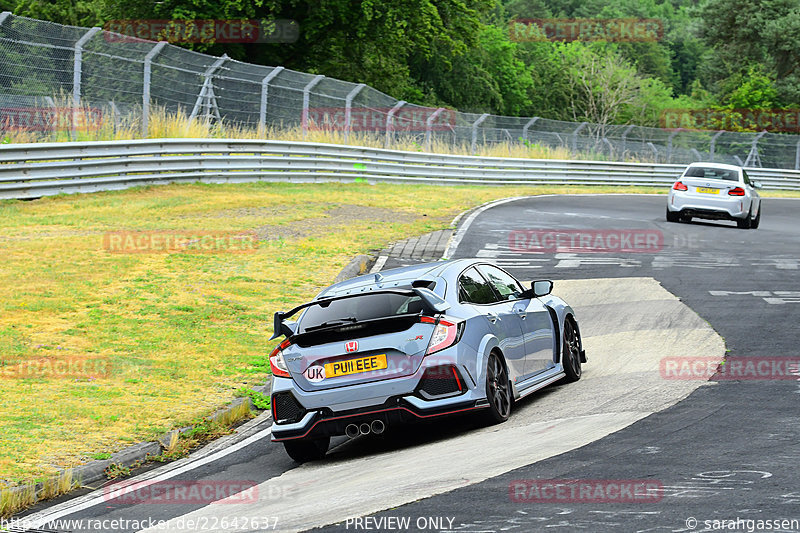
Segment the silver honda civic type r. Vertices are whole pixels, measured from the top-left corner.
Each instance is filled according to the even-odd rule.
[[[693,217],[716,220],[735,220],[739,229],[757,229],[761,219],[761,200],[757,190],[762,184],[751,180],[743,168],[732,165],[709,163],[691,163],[671,188],[667,201],[666,219],[670,222],[684,221],[689,223]]]
[[[271,440],[284,443],[287,453],[299,463],[325,457],[332,435],[382,434],[387,425],[476,410],[492,423],[506,421],[514,401],[557,381],[577,381],[586,358],[574,310],[561,299],[551,294],[552,281],[535,281],[528,290],[503,269],[483,261],[463,259],[417,265],[357,277],[328,287],[308,303],[275,315],[275,338],[286,336],[269,357],[273,377],[271,391],[273,423]],[[299,313],[296,321],[288,320]]]

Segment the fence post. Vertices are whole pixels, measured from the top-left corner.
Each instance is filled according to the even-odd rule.
[[[210,111],[212,104],[216,109],[216,99],[214,95],[213,88],[212,77],[216,70],[222,66],[229,57],[226,53],[209,67],[203,74],[204,80],[202,87],[192,111],[190,115],[190,121],[194,119],[197,115],[201,106],[208,106]],[[219,119],[219,112],[217,108],[217,114]]]
[[[795,170],[800,170],[800,142],[799,140],[796,146],[795,166]]]
[[[583,122],[573,131],[572,136],[572,147],[573,153],[577,152],[577,135],[582,129],[588,125],[588,122]]]
[[[530,127],[534,125],[539,119],[541,117],[533,117],[532,119],[528,121],[524,127],[523,126],[522,136],[524,140],[527,140],[528,130],[529,132]]]
[[[471,152],[474,156],[476,154],[477,146],[477,129],[479,125],[483,122],[489,117],[489,113],[483,113],[472,125],[472,131]]]
[[[613,158],[613,146],[610,142],[606,137],[602,137],[602,141],[606,144],[609,150],[609,157],[612,158]]]
[[[144,59],[143,88],[142,128],[142,132],[143,136],[147,137],[149,128],[149,124],[151,84],[151,73],[152,61],[161,51],[166,45],[167,41],[159,41],[147,54]]]
[[[758,150],[758,142],[767,132],[765,129],[756,135],[753,140],[750,151],[747,157],[743,166],[751,166],[762,167]],[[753,165],[750,165],[752,161]]]
[[[284,67],[279,66],[270,71],[270,73],[262,79],[261,86],[261,96],[259,114],[259,134],[265,133],[266,122],[269,83],[279,75],[284,69]]]
[[[653,150],[655,156],[655,160],[654,162],[658,163],[658,151],[655,145],[651,142],[647,142],[646,144]]]
[[[349,140],[349,135],[351,123],[351,109],[353,100],[358,94],[362,90],[367,86],[362,83],[354,87],[346,97],[345,112],[345,131],[344,136],[345,144],[348,144]]]
[[[625,130],[622,135],[621,137],[622,141],[622,148],[621,155],[623,158],[627,149],[627,136],[630,131],[636,126],[632,125],[629,125]]]
[[[741,159],[736,155],[731,156],[737,161],[738,165],[743,167],[745,166]]]
[[[682,131],[682,128],[678,128],[670,134],[668,138],[667,153],[667,158],[666,162],[671,164],[672,152],[672,143],[673,139],[678,133]]]
[[[715,147],[716,141],[719,136],[724,133],[724,130],[720,130],[713,136],[712,137],[710,144],[710,152],[709,150],[710,158],[711,162],[714,162],[715,154]]]
[[[74,141],[76,137],[75,123],[77,118],[78,108],[80,104],[81,92],[82,64],[82,55],[83,47],[101,28],[97,27],[93,27],[78,40],[74,46],[73,84],[73,106],[72,113],[71,136]]]
[[[697,162],[698,161],[702,161],[702,156],[698,150],[694,148],[691,149],[691,150],[695,156]]]
[[[401,100],[396,103],[388,113],[386,118],[385,141],[385,148],[389,149],[389,140],[390,134],[393,130],[393,122],[395,113],[404,105],[408,102]]]
[[[326,77],[323,75],[317,75],[303,88],[303,104],[301,115],[301,123],[303,138],[305,139],[307,135],[308,125],[308,115],[310,96],[310,90]]]
[[[119,122],[120,114],[119,110],[115,104],[113,100],[108,102],[112,117],[113,131],[114,136],[119,128]]]
[[[426,121],[425,146],[426,151],[430,151],[431,133],[433,121],[446,109],[444,108],[439,108],[431,114]]]

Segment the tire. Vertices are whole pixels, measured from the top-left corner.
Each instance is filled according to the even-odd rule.
[[[513,401],[513,397],[507,371],[502,358],[496,353],[491,353],[487,362],[486,381],[486,395],[489,402],[489,406],[487,414],[487,418],[490,423],[500,423],[504,422],[509,418]]]
[[[691,223],[692,221],[692,217],[687,215],[682,215],[684,216],[680,216],[680,221],[684,223]]]
[[[758,213],[756,217],[756,218],[752,220],[751,225],[751,229],[756,229],[759,227],[760,223],[761,213],[762,209],[760,205],[759,208]]]
[[[284,442],[284,446],[287,453],[292,459],[301,464],[312,461],[323,459],[327,453],[330,442],[330,437],[326,437],[319,439],[302,439],[292,440]]]
[[[579,333],[572,320],[569,316],[565,321],[564,328],[564,333],[562,361],[565,373],[564,383],[569,383],[577,381],[581,378],[582,373],[581,358],[582,344]]]
[[[752,220],[751,216],[752,212],[752,205],[751,210],[744,219],[737,220],[737,227],[740,229],[752,229]]]
[[[666,214],[666,220],[669,222],[678,222],[680,219],[680,213],[678,212],[671,212],[667,207]]]

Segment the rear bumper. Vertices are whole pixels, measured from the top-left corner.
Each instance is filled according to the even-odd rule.
[[[741,197],[735,196],[700,198],[679,193],[671,192],[668,202],[669,211],[679,213],[683,216],[689,216],[698,218],[724,220],[740,220],[748,215],[751,199],[747,197]]]
[[[442,416],[451,415],[483,408],[487,406],[486,402],[480,402],[473,399],[466,399],[463,395],[446,404],[424,409],[414,405],[405,398],[392,398],[386,401],[384,405],[351,410],[346,412],[334,413],[329,409],[307,412],[303,419],[296,423],[279,425],[273,424],[272,429],[272,442],[278,442],[295,439],[307,438],[311,439],[337,435],[344,435],[346,426],[352,424],[371,423],[376,420],[380,420],[387,426],[401,423],[405,423]]]

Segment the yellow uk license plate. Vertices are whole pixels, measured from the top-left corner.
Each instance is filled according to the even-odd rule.
[[[385,354],[370,356],[324,364],[326,378],[341,376],[366,372],[383,369],[387,369],[387,359]]]
[[[698,187],[697,190],[698,193],[714,194],[718,194],[720,189],[716,188]]]

